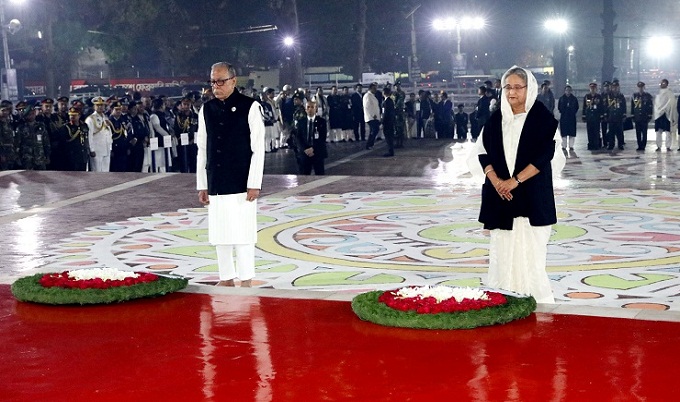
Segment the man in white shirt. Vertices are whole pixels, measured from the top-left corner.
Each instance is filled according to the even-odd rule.
[[[377,91],[377,83],[371,83],[368,90],[364,95],[362,102],[363,103],[364,117],[365,122],[368,123],[370,132],[366,147],[367,150],[372,149],[380,129],[380,124],[381,112],[379,103],[375,95]]]

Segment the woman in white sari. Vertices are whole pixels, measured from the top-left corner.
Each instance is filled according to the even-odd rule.
[[[564,168],[565,158],[558,145],[560,137],[557,127],[558,123],[541,102],[536,102],[538,87],[535,77],[530,71],[514,66],[505,73],[502,79],[503,89],[500,108],[487,121],[468,161],[471,172],[479,177],[485,176],[482,191],[482,203],[479,219],[490,232],[490,261],[487,286],[503,289],[534,296],[539,303],[555,303],[546,269],[547,245],[552,230],[551,225],[557,222],[552,180],[552,175]]]

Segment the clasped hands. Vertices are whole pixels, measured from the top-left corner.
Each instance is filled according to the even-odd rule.
[[[501,199],[509,201],[513,199],[513,195],[512,195],[511,191],[518,187],[518,184],[516,180],[512,178],[506,180],[496,179],[496,181],[492,182],[494,187],[501,198]]]

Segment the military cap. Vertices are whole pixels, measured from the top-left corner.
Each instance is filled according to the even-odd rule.
[[[76,108],[75,107],[71,107],[70,109],[69,107],[68,114],[71,115],[80,115],[80,111]]]
[[[20,101],[15,105],[15,109],[20,110],[22,110],[27,107],[27,103],[24,101]]]
[[[106,103],[102,97],[93,97],[91,101],[93,105],[103,105]],[[75,105],[75,102],[74,103]]]
[[[129,102],[128,107],[128,108],[132,108],[140,103],[138,102],[137,102],[133,100]]]
[[[115,101],[111,103],[111,108],[115,109],[116,108],[121,108],[122,106],[122,105],[119,101]]]
[[[107,103],[111,102],[116,101],[118,100],[117,96],[113,95],[111,95],[106,101]]]
[[[31,104],[27,104],[21,111],[22,118],[23,117],[25,117],[29,115],[30,113],[35,111],[35,105]]]
[[[546,85],[551,85],[551,81],[546,79],[546,80],[543,81],[543,84]]]
[[[610,86],[611,84],[611,82],[609,81],[604,81],[602,85],[605,86]]]
[[[54,100],[51,98],[46,98],[40,103],[43,105],[52,105],[54,104]]]
[[[589,87],[597,87],[598,85],[597,83],[593,82],[592,81],[589,85]]]
[[[10,106],[11,108],[12,104],[11,101],[7,100],[4,100],[0,101],[0,106]]]
[[[57,98],[57,102],[67,102],[68,104],[69,98],[65,96],[60,96],[62,97]]]
[[[637,84],[637,87],[640,88],[645,87],[645,83],[641,81],[640,80]]]
[[[130,101],[127,97],[123,97],[119,99],[119,103],[123,106],[128,106]]]
[[[72,101],[72,106],[80,105],[81,107],[83,104],[84,103],[80,100],[77,99]]]
[[[304,100],[305,98],[304,94],[301,92],[296,92],[293,96],[294,100],[296,97],[297,99]]]
[[[612,81],[611,86],[619,86],[619,80],[616,80],[616,79]]]

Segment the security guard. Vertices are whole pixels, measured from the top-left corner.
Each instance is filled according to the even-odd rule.
[[[652,95],[645,91],[645,83],[641,81],[637,83],[638,91],[637,93],[633,94],[631,102],[631,112],[635,125],[636,135],[638,147],[636,151],[644,151],[647,143],[647,137],[648,125],[653,115],[654,109]]]
[[[582,114],[583,121],[586,122],[588,141],[587,150],[599,150],[602,146],[602,139],[600,135],[600,125],[604,111],[603,98],[597,91],[597,83],[589,83],[590,92],[584,96]]]

